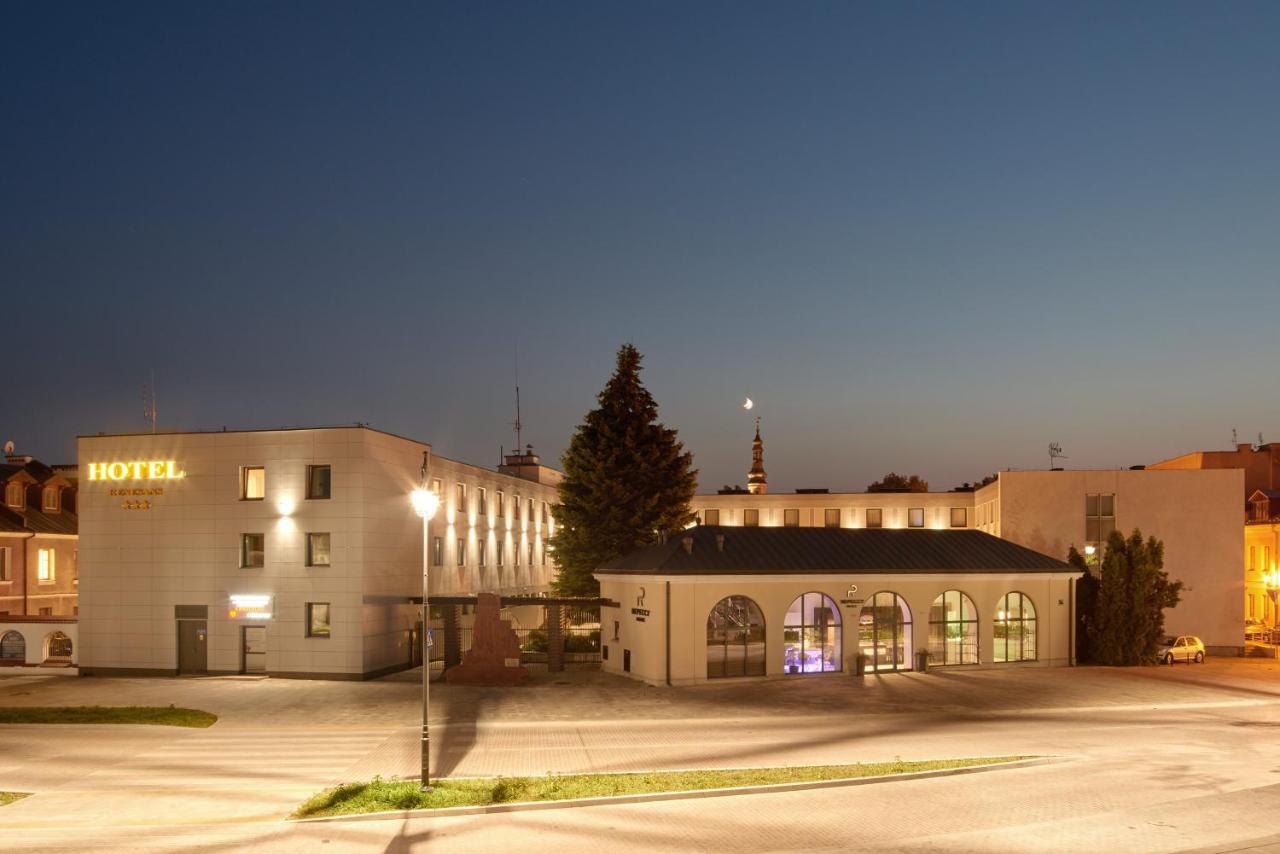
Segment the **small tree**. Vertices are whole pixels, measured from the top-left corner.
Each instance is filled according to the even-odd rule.
[[[685,452],[674,431],[657,422],[658,406],[639,378],[642,356],[630,343],[619,348],[615,372],[597,398],[600,407],[589,412],[575,433],[562,459],[565,477],[558,487],[557,530],[551,541],[560,572],[552,586],[559,595],[598,595],[599,586],[591,573],[602,564],[637,547],[655,542],[663,535],[683,529],[696,518],[689,505],[696,489],[696,471],[692,466],[692,454]]]
[[[903,476],[891,471],[881,479],[868,485],[865,490],[870,493],[919,493],[928,492],[929,488],[928,482],[922,479],[917,475]]]
[[[1163,568],[1164,543],[1153,537],[1145,540],[1136,528],[1127,540],[1119,531],[1113,531],[1108,539],[1097,597],[1093,611],[1090,638],[1094,660],[1100,664],[1129,665],[1153,663],[1164,634],[1164,609],[1176,606],[1180,600],[1181,582],[1170,580]]]
[[[1092,633],[1095,629],[1094,618],[1099,588],[1099,581],[1096,575],[1090,571],[1084,558],[1073,545],[1069,550],[1067,562],[1081,571],[1081,575],[1076,584],[1076,661],[1082,663],[1091,663],[1095,660],[1093,646]]]

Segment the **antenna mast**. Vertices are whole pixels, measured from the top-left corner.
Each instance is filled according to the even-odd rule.
[[[1064,459],[1067,457],[1062,452],[1062,446],[1058,443],[1054,442],[1049,444],[1048,450],[1050,461],[1050,468],[1051,470],[1055,468],[1057,459]]]
[[[157,433],[157,405],[155,387],[154,371],[152,371],[149,383],[144,383],[142,391],[143,410],[144,418],[149,422],[152,434]]]
[[[515,356],[514,368],[515,380],[515,391],[516,413],[515,421],[512,423],[517,439],[515,454],[524,454],[524,447],[522,443],[522,428],[520,399],[519,376],[518,368],[519,368],[518,342],[514,346]]]

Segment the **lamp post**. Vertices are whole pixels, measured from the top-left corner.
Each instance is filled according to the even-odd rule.
[[[1280,598],[1280,572],[1273,570],[1264,573],[1263,580],[1272,605],[1272,609],[1273,623],[1270,640],[1274,644],[1276,641],[1276,637],[1277,625],[1280,620],[1280,613],[1277,612],[1277,599]]]
[[[430,451],[424,451],[421,472],[421,484],[411,495],[411,502],[414,510],[423,521],[423,604],[422,608],[423,686],[423,711],[421,742],[421,791],[430,791],[429,768],[430,747],[429,742],[429,707],[430,649],[427,642],[429,618],[430,521],[438,508],[439,496],[428,488],[428,474]]]

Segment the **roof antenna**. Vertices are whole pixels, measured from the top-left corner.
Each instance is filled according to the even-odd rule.
[[[157,431],[157,405],[155,387],[154,371],[152,370],[149,383],[144,383],[142,391],[143,410],[144,418],[150,423],[151,433],[155,434]]]
[[[1048,450],[1050,461],[1050,469],[1053,470],[1056,466],[1056,459],[1066,459],[1067,457],[1062,452],[1062,448],[1060,444],[1055,442],[1049,444]]]
[[[1234,449],[1238,447],[1238,434],[1237,430],[1233,426],[1232,431],[1232,448]]]
[[[519,380],[519,365],[518,342],[516,342],[514,347],[515,355],[514,369],[515,379],[515,391],[516,413],[515,421],[512,424],[516,435],[517,441],[515,451],[516,454],[523,454],[524,452],[522,441],[522,429]]]

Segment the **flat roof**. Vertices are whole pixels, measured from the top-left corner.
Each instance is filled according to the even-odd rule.
[[[997,572],[1044,573],[1080,571],[1068,563],[974,529],[956,530],[866,529],[698,526],[673,536],[664,544],[640,548],[600,566],[596,574],[706,575],[847,573],[852,572],[899,573],[952,573]],[[692,537],[692,550],[686,553],[683,541]],[[723,536],[723,551],[717,547],[717,537]]]

